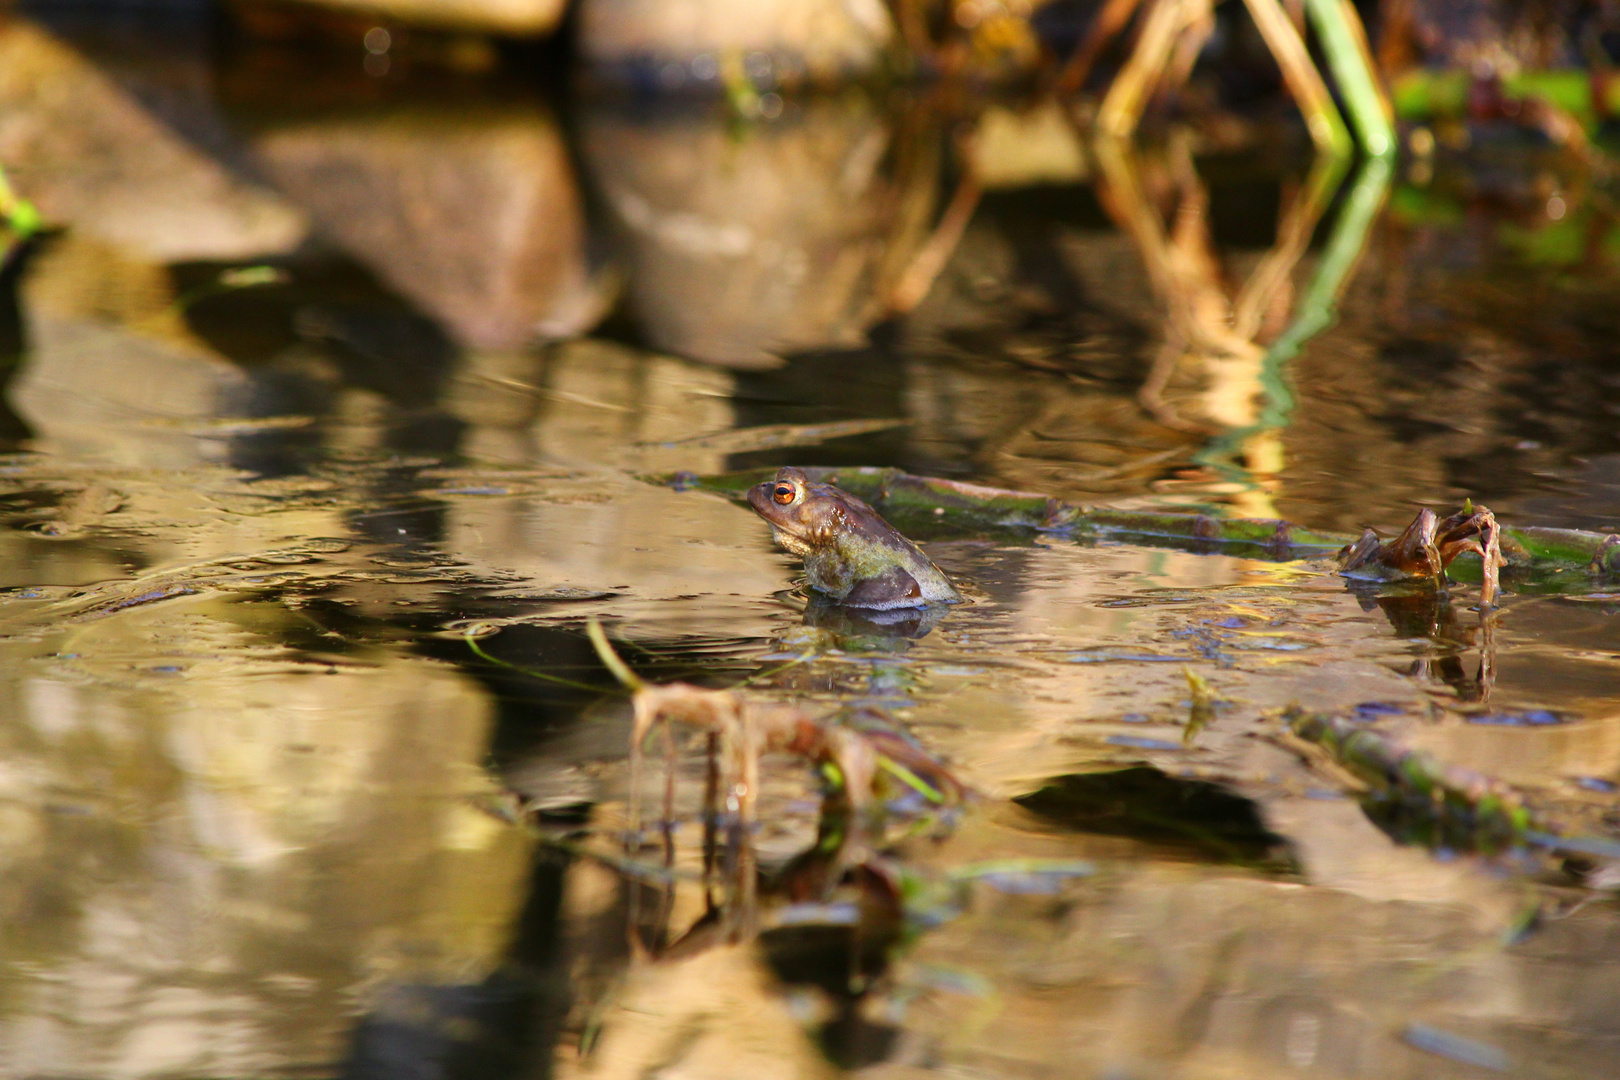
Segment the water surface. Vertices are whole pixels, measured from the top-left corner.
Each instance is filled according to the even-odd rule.
[[[1597,837],[1612,834],[1620,773],[1620,592],[1604,579],[1510,593],[1488,617],[1470,585],[1432,591],[1346,584],[1329,559],[1280,562],[1021,532],[940,530],[927,547],[971,601],[933,623],[886,627],[804,603],[795,566],[746,507],[663,478],[787,464],[878,464],[1120,505],[1285,517],[1319,529],[1389,528],[1471,497],[1516,524],[1620,526],[1612,214],[1569,167],[1530,147],[1334,177],[1315,224],[1297,208],[1313,162],[1271,135],[1210,147],[1179,131],[1110,160],[1073,133],[1034,171],[981,163],[987,191],[913,306],[899,303],[967,166],[949,125],[1039,127],[1040,102],[960,113],[924,96],[840,95],[791,101],[775,121],[744,121],[717,104],[555,95],[519,70],[388,78],[264,46],[221,56],[180,36],[165,64],[17,20],[0,24],[0,66],[28,61],[35,83],[6,84],[0,152],[16,183],[59,225],[7,271],[5,457],[0,472],[0,1076],[808,1076],[1606,1076],[1620,1059],[1613,877],[1536,851],[1493,857],[1424,846],[1364,809],[1351,780],[1285,737],[1277,714],[1290,703],[1351,716],[1446,761],[1509,781]],[[642,675],[890,716],[983,797],[895,842],[883,864],[913,892],[904,934],[839,892],[818,908],[767,892],[746,912],[612,857],[635,801],[656,808],[663,764],[630,788],[627,706],[584,635],[595,617]],[[757,854],[769,877],[817,842],[817,785],[799,761],[769,757]],[[1351,246],[1335,320],[1284,365],[1263,362],[1340,241]],[[1204,199],[1220,274],[1158,274],[1186,254],[1142,223]],[[695,738],[677,763],[678,866],[698,867],[703,758]],[[1252,334],[1212,349],[1183,311],[1218,303],[1252,315]],[[775,428],[861,420],[898,423],[835,440]],[[1281,275],[1264,305],[1237,286],[1258,271]],[[1196,722],[1189,670],[1212,688],[1213,712]],[[1343,238],[1359,190],[1369,210],[1365,231]],[[753,929],[705,938],[706,918]]]

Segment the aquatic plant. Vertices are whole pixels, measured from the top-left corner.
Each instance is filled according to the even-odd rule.
[[[1503,559],[1499,541],[1500,531],[1490,509],[1470,505],[1441,521],[1428,508],[1421,509],[1412,523],[1395,540],[1383,541],[1371,528],[1340,553],[1341,571],[1347,576],[1363,575],[1429,579],[1439,579],[1451,563],[1465,551],[1480,555],[1482,566],[1481,606],[1486,609],[1494,605]]]
[[[1431,753],[1410,747],[1362,722],[1292,707],[1282,715],[1291,736],[1326,753],[1329,759],[1365,787],[1364,806],[1371,819],[1399,842],[1491,855],[1530,846],[1568,855],[1593,856],[1607,860],[1620,859],[1620,843],[1606,837],[1583,835],[1534,802],[1531,795],[1503,781],[1466,768],[1444,762]]]
[[[1353,546],[1361,539],[1344,534],[1315,531],[1280,519],[1220,517],[1203,513],[1087,507],[1040,494],[909,474],[890,467],[805,468],[812,480],[835,484],[857,495],[886,515],[909,525],[933,523],[934,531],[1037,531],[1068,536],[1105,538],[1149,546],[1170,546],[1281,560],[1326,556]],[[1530,526],[1499,526],[1494,529],[1502,566],[1533,575],[1582,571],[1592,575],[1620,573],[1620,534]],[[752,470],[701,479],[687,476],[677,480],[683,487],[703,487],[737,499],[766,474]],[[1452,559],[1463,566],[1482,554],[1465,545],[1453,549]],[[1464,529],[1463,520],[1447,518],[1448,528]],[[1475,514],[1470,507],[1462,518]],[[1460,532],[1453,540],[1467,539]]]
[[[1214,30],[1213,0],[1148,0],[1135,46],[1127,62],[1111,82],[1098,116],[1099,125],[1112,136],[1127,137],[1134,131],[1149,93],[1157,87],[1175,87],[1190,75],[1195,58]],[[1321,50],[1366,153],[1376,157],[1390,155],[1395,147],[1391,108],[1372,65],[1364,29],[1350,0],[1305,0],[1305,13],[1318,37]],[[1337,156],[1348,155],[1352,140],[1323,78],[1292,19],[1277,0],[1245,0],[1252,19],[1274,58],[1320,152]],[[1058,86],[1066,91],[1080,87],[1107,42],[1122,32],[1144,0],[1110,0],[1096,17],[1089,32],[1059,78]]]

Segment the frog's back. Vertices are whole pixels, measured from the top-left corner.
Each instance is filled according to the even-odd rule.
[[[846,605],[884,610],[938,603],[960,603],[963,599],[946,574],[913,543],[888,524],[874,509],[847,493],[839,492],[850,527],[842,531],[837,540],[838,560],[852,582],[838,596]]]

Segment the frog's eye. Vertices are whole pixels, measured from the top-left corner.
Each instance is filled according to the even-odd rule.
[[[780,483],[773,488],[773,498],[776,503],[783,505],[792,503],[796,495],[795,486],[789,483]]]

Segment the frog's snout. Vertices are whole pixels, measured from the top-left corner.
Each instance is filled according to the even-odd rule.
[[[767,482],[756,485],[748,490],[746,496],[751,507],[761,516],[765,516],[766,507],[772,505],[770,490],[773,483]]]

